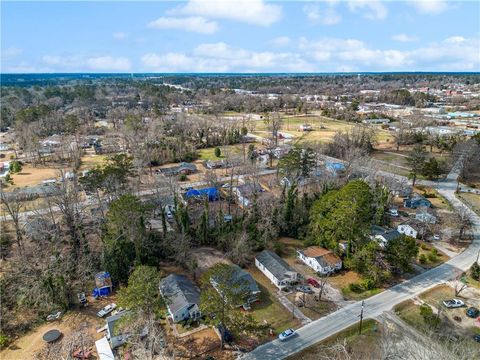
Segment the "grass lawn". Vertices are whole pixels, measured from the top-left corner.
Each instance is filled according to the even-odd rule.
[[[407,300],[395,306],[394,310],[397,316],[398,316],[408,324],[413,327],[418,329],[422,325],[423,327],[424,322],[423,317],[420,315],[419,306],[415,304],[412,300]]]
[[[464,202],[469,205],[473,211],[480,215],[480,195],[471,193],[460,193],[456,195]]]
[[[199,160],[219,160],[224,159],[227,154],[234,157],[243,156],[243,144],[239,144],[235,145],[222,146],[220,147],[221,151],[221,155],[219,158],[215,156],[215,147],[202,149],[197,150],[199,155]],[[246,152],[248,149],[248,144],[245,144]]]
[[[318,354],[321,353],[324,355],[331,356],[332,359],[336,358],[335,354],[331,353],[325,348],[340,342],[346,341],[349,354],[353,355],[355,359],[374,359],[379,358],[380,354],[379,353],[378,341],[380,336],[379,325],[375,320],[367,319],[363,323],[361,336],[358,333],[359,325],[357,324],[350,327],[298,353],[287,358],[289,360],[314,360],[318,359]]]
[[[366,290],[361,292],[355,292],[350,289],[350,287],[346,286],[341,289],[343,296],[348,300],[362,300],[368,298],[377,294],[383,291],[383,289],[379,288],[375,288],[370,290]]]
[[[338,289],[341,290],[343,297],[347,300],[361,300],[372,296],[380,293],[384,289],[377,288],[370,290],[366,290],[362,292],[355,292],[350,289],[349,285],[355,283],[361,283],[362,279],[360,275],[354,271],[348,270],[349,271],[344,270],[331,276],[330,276],[328,280],[329,284]]]
[[[476,289],[480,289],[480,281],[473,279],[470,275],[465,278],[465,279],[468,286],[478,288]]]
[[[436,260],[432,261],[428,257],[431,252],[432,248],[434,248],[431,244],[423,241],[417,240],[417,244],[419,245],[419,252],[416,261],[417,265],[427,269],[435,267],[443,263],[449,259],[449,257],[441,252],[437,250],[437,255]],[[427,259],[425,263],[420,263],[419,259],[421,255],[425,255]]]
[[[432,207],[437,209],[448,210],[453,210],[453,209],[450,203],[434,189],[420,185],[417,185],[412,189],[416,192],[424,196],[432,203]]]
[[[277,334],[288,328],[294,328],[299,326],[300,322],[295,318],[293,318],[292,313],[287,310],[282,304],[281,305],[273,294],[278,290],[255,266],[251,266],[248,270],[258,284],[261,291],[260,301],[253,304],[251,313],[254,318],[261,323],[267,322],[271,325],[275,332]]]
[[[446,299],[453,298],[455,294],[454,289],[447,285],[439,285],[421,294],[419,298],[428,303],[434,306],[439,306],[437,305]]]

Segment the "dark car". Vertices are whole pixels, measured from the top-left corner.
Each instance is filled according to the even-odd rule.
[[[468,317],[475,318],[479,316],[480,314],[480,310],[474,307],[471,307],[466,310],[466,314]]]
[[[301,285],[296,287],[296,291],[302,292],[308,294],[312,294],[315,292],[308,286],[303,286]]]
[[[307,278],[307,283],[312,286],[318,288],[320,287],[320,285],[317,280],[316,280],[313,278],[309,278],[308,280]]]
[[[473,336],[473,340],[475,340],[475,341],[480,343],[480,334],[475,335]]]

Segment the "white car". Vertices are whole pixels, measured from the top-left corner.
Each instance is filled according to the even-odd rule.
[[[113,311],[117,306],[115,303],[112,303],[105,306],[105,307],[98,312],[97,311],[97,316],[102,318],[103,317]]]
[[[279,340],[283,341],[288,339],[294,336],[296,333],[294,329],[288,329],[278,335]]]
[[[449,300],[444,300],[443,303],[445,307],[450,308],[456,308],[465,306],[465,304],[462,300],[456,299],[453,299]]]
[[[440,240],[440,235],[438,234],[434,234],[433,236],[433,240],[438,241]]]

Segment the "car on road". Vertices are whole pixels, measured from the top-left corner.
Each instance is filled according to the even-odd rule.
[[[103,317],[107,315],[113,311],[117,306],[115,303],[112,303],[107,305],[98,312],[97,311],[97,316],[102,318]]]
[[[286,340],[294,336],[296,333],[294,329],[288,329],[278,335],[279,340],[282,341]]]
[[[296,287],[296,291],[297,291],[309,294],[313,294],[314,292],[309,286],[305,286],[301,285]]]
[[[474,307],[471,307],[466,310],[466,315],[471,318],[475,318],[479,316],[480,314],[480,310]]]
[[[480,334],[477,334],[473,336],[473,340],[480,343]]]
[[[309,278],[308,280],[307,278],[307,283],[312,286],[319,289],[320,285],[317,280],[316,280],[313,278]]]
[[[452,299],[448,300],[444,300],[443,302],[443,305],[448,308],[457,308],[465,306],[465,304],[462,300],[456,299]]]

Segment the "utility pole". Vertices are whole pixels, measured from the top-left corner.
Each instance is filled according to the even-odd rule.
[[[361,311],[360,316],[359,314],[360,319],[359,328],[359,335],[361,334],[362,330],[363,315],[364,309],[364,300],[362,300]]]

